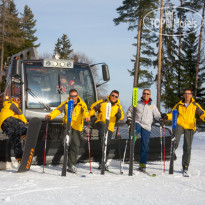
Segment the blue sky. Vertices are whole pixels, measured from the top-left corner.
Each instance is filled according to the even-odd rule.
[[[45,0],[15,0],[15,3],[19,12],[22,12],[26,3],[31,9],[37,21],[36,27],[37,31],[36,34],[38,38],[38,43],[42,43],[38,49],[39,56],[44,54],[42,53],[53,53],[54,48],[57,38],[61,37],[63,34],[67,34],[70,41],[75,52],[79,51],[85,53],[94,63],[105,62],[108,64],[110,71],[111,79],[108,85],[108,94],[111,90],[116,89],[120,91],[120,100],[126,109],[130,106],[132,99],[132,95],[133,77],[130,77],[127,69],[132,69],[134,64],[130,62],[132,57],[136,52],[136,48],[131,44],[135,42],[134,36],[136,36],[136,32],[127,30],[128,26],[127,24],[121,24],[118,26],[114,26],[113,18],[119,17],[115,9],[122,5],[122,0]],[[154,84],[152,91],[152,98],[156,104],[156,88]],[[141,95],[141,91],[140,90],[138,100]]]

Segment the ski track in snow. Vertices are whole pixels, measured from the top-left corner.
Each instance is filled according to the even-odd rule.
[[[36,205],[55,204],[76,205],[80,204],[99,205],[111,205],[120,204],[125,205],[140,204],[157,205],[161,204],[172,205],[182,205],[180,204],[193,205],[195,204],[200,205],[205,204],[205,164],[204,160],[205,152],[205,133],[196,133],[193,144],[192,156],[189,171],[190,177],[187,178],[182,176],[181,168],[182,148],[182,141],[176,152],[177,158],[174,164],[174,175],[168,175],[169,163],[167,160],[164,174],[163,169],[162,162],[149,162],[147,168],[147,172],[158,175],[155,177],[151,177],[137,171],[138,164],[134,164],[134,176],[128,176],[129,167],[128,164],[124,164],[123,174],[118,175],[106,172],[104,176],[100,174],[100,170],[97,170],[98,164],[92,162],[92,170],[93,174],[89,174],[89,163],[78,165],[78,175],[67,173],[67,177],[61,177],[61,167],[57,166],[45,166],[45,173],[42,173],[43,169],[42,166],[31,166],[31,171],[24,173],[16,173],[16,169],[14,165],[10,170],[4,170],[0,171],[0,205]],[[119,173],[119,161],[109,161],[109,168],[115,173]],[[86,178],[81,176],[86,174]]]

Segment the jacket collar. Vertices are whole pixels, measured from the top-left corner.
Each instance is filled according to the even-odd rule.
[[[149,100],[148,105],[151,105],[152,101],[152,99],[150,97]],[[142,96],[141,98],[141,102],[144,103],[144,100]]]
[[[119,97],[115,103],[112,103],[110,100],[110,95],[107,96],[107,101],[110,101],[112,105],[116,105],[114,104],[119,105],[120,104]]]
[[[184,105],[185,101],[183,98],[179,103],[180,104]],[[196,101],[194,100],[196,99],[192,98],[190,103],[194,103]]]
[[[80,96],[78,96],[77,103],[78,105],[78,103],[82,103],[82,98],[81,100]],[[71,99],[68,97],[69,98],[65,101],[67,102]]]
[[[19,108],[19,107],[18,103],[17,103],[13,101],[11,102],[16,105],[17,108]]]

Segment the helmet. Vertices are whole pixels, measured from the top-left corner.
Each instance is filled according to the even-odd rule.
[[[18,95],[13,96],[11,97],[11,101],[13,101],[19,103],[20,101],[20,99]]]

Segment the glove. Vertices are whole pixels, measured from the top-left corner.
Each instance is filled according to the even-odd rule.
[[[171,143],[176,150],[177,147],[176,138],[174,137],[171,138]]]
[[[45,117],[46,120],[50,120],[51,118],[51,116],[47,115]]]
[[[129,125],[131,125],[132,121],[132,119],[131,118],[127,118],[126,124]]]
[[[91,116],[90,121],[90,122],[92,126],[96,123],[95,122],[97,119],[95,116],[96,115]]]
[[[119,112],[115,115],[116,118],[116,122],[120,120],[119,119],[121,118],[121,113]]]
[[[165,121],[162,117],[160,120],[159,118],[159,123],[162,128],[165,124]]]
[[[163,113],[161,116],[163,120],[168,120],[168,117],[166,113]]]

